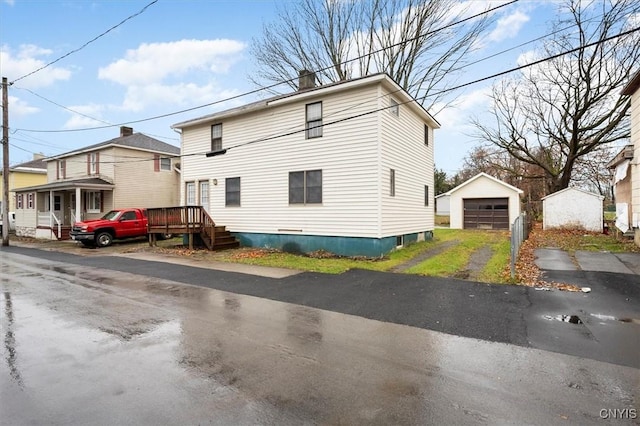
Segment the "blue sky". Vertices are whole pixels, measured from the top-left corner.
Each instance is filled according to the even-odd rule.
[[[0,75],[11,81],[18,79],[9,90],[10,161],[11,165],[31,160],[36,151],[49,156],[118,137],[118,126],[94,130],[80,130],[111,124],[117,125],[175,112],[229,98],[256,89],[247,77],[255,67],[249,51],[251,39],[261,35],[262,26],[275,18],[277,5],[284,6],[293,0],[160,0],[109,33],[33,75],[21,77],[76,49],[147,6],[152,0],[0,0]],[[443,127],[435,135],[436,167],[452,175],[461,167],[463,157],[475,144],[468,121],[471,116],[481,114],[489,107],[487,95],[491,80],[455,91],[456,104],[435,116]],[[475,61],[543,35],[549,30],[549,20],[554,14],[555,2],[522,0],[499,11],[496,24],[470,59]],[[171,130],[171,124],[253,101],[257,94],[177,115],[130,124],[135,130],[179,146],[178,134]],[[477,64],[457,79],[460,84],[517,66],[518,60],[535,46],[526,45]],[[471,0],[469,4],[477,8],[501,4],[505,1]]]

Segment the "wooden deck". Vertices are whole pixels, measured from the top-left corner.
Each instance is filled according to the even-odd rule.
[[[193,250],[194,244],[199,241],[210,250],[219,250],[239,247],[239,242],[222,226],[217,225],[202,206],[181,206],[177,207],[149,208],[147,211],[149,243],[152,246],[156,245],[156,234],[181,234],[188,235],[189,244],[189,248]],[[198,235],[198,239],[193,237]]]

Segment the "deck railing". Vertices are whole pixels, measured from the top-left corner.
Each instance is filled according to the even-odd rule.
[[[147,208],[148,231],[150,235],[158,234],[162,233],[167,234],[174,234],[178,233],[189,234],[191,247],[192,243],[192,234],[201,234],[207,246],[211,247],[215,241],[215,223],[202,206],[178,206],[180,207]]]

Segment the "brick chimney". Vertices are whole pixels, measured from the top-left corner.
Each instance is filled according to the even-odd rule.
[[[299,81],[298,90],[300,91],[313,88],[316,86],[316,76],[314,72],[307,70],[299,70]]]
[[[133,135],[133,128],[125,126],[121,126],[120,129],[120,137],[130,136]]]

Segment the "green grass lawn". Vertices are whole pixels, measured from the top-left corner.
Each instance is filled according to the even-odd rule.
[[[241,263],[337,274],[354,268],[381,271],[388,271],[412,259],[449,241],[457,241],[453,246],[410,269],[406,273],[445,277],[454,276],[459,270],[464,269],[472,253],[484,246],[489,245],[492,250],[492,257],[479,274],[479,279],[488,282],[503,282],[502,272],[509,262],[509,237],[507,233],[492,231],[473,231],[442,229],[436,229],[432,240],[412,244],[406,247],[392,252],[380,259],[368,259],[341,257],[308,256],[270,250],[248,249],[218,255],[218,259]]]

